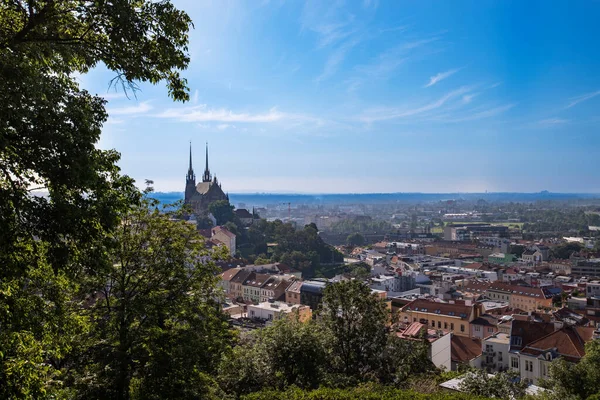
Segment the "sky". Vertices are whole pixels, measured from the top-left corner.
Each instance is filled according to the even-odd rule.
[[[231,193],[263,192],[296,193],[443,192],[600,192],[600,30],[598,1],[406,1],[362,0],[346,1],[174,0],[175,4],[190,15],[194,24],[189,43],[190,67],[183,73],[189,84],[191,100],[185,104],[172,102],[164,85],[142,84],[135,98],[108,86],[115,73],[100,67],[79,78],[82,87],[106,98],[109,117],[97,146],[121,152],[121,170],[141,183],[151,178],[157,191],[184,191],[189,145],[192,141],[196,177],[203,175],[205,142],[209,143],[211,173],[216,174],[224,190]]]

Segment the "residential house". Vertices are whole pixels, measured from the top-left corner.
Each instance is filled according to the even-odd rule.
[[[399,311],[399,321],[407,323],[414,322],[418,322],[435,328],[453,332],[457,335],[462,336],[469,337],[471,331],[470,322],[481,315],[481,305],[472,303],[471,301],[451,301],[448,303],[435,302],[424,299],[416,299],[404,306]]]
[[[530,342],[520,351],[519,358],[519,372],[522,379],[529,383],[537,384],[540,379],[547,379],[549,376],[549,368],[552,361],[558,358],[562,358],[570,362],[577,363],[585,356],[585,343],[592,340],[594,333],[594,328],[590,327],[570,326],[566,326]]]
[[[509,361],[510,335],[506,333],[497,332],[490,336],[489,336],[482,340],[482,352],[481,367],[489,371],[501,372],[509,369]]]
[[[479,368],[481,365],[481,360],[482,348],[481,339],[476,339],[452,334],[451,339],[451,370],[455,371],[459,369],[461,365]]]
[[[511,326],[509,352],[509,368],[514,371],[521,373],[530,372],[529,358],[526,367],[523,363],[520,357],[523,350],[533,342],[550,334],[555,331],[555,324],[551,322],[536,322],[528,319],[524,320],[520,319],[513,319]]]
[[[243,287],[244,283],[254,272],[250,270],[243,269],[229,280],[229,297],[233,299],[242,299],[244,296],[244,292]]]
[[[498,317],[491,315],[487,314],[483,314],[471,321],[471,337],[476,338],[483,339],[494,334],[498,331]]]
[[[249,318],[270,322],[283,318],[290,317],[294,317],[298,314],[299,321],[304,322],[310,320],[312,317],[312,311],[308,306],[296,304],[292,305],[282,302],[262,302],[261,303],[248,305],[248,310],[247,314]]]
[[[236,216],[244,226],[249,226],[253,224],[254,218],[253,214],[248,211],[247,209],[241,208],[233,211]]]
[[[211,229],[211,240],[217,244],[221,244],[225,246],[228,250],[231,257],[234,257],[236,252],[236,235],[234,234],[226,228],[221,226],[217,226]]]
[[[255,273],[253,272],[243,283],[243,299],[247,301],[251,301],[258,304],[261,300],[261,289],[264,284],[271,278],[272,275]]]
[[[291,304],[301,304],[301,289],[303,282],[298,280],[293,282],[286,288],[285,295],[285,299],[286,303]]]
[[[523,261],[530,263],[535,263],[542,262],[543,260],[543,254],[540,250],[532,249],[527,249],[523,252],[522,257],[521,257]]]
[[[284,300],[286,288],[290,285],[290,281],[289,281],[277,276],[272,276],[261,286],[260,302],[265,302],[271,300]]]
[[[242,271],[242,269],[240,268],[232,268],[220,274],[220,279],[221,277],[219,284],[223,289],[225,293],[229,296],[230,294],[230,282],[238,273]]]

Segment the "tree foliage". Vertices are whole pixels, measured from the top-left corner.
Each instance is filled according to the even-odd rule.
[[[228,200],[219,200],[209,203],[208,210],[215,218],[218,225],[223,225],[229,222],[234,222],[235,216],[234,211],[234,206],[230,204]]]
[[[160,213],[156,208],[143,205],[126,215],[112,237],[114,244],[109,253],[109,267],[90,276],[88,286],[100,289],[88,299],[92,304],[90,310],[91,330],[84,338],[87,344],[84,354],[74,354],[73,362],[76,366],[73,373],[80,398],[102,398],[129,399],[132,392],[139,399],[168,398],[196,398],[211,391],[209,373],[214,372],[221,353],[225,350],[229,340],[227,325],[220,311],[214,263],[205,261],[209,254],[195,228],[184,222],[170,219],[169,215]]]
[[[347,245],[352,247],[361,246],[365,244],[365,240],[364,236],[359,233],[354,233],[347,236],[346,243]]]
[[[332,337],[333,370],[345,376],[360,380],[368,374],[375,374],[381,364],[381,350],[385,347],[387,340],[387,333],[386,324],[389,314],[383,301],[372,294],[370,288],[361,282],[354,280],[350,281],[344,281],[327,286],[324,291],[323,302],[323,307],[319,314],[325,326],[331,331]]]
[[[511,399],[518,399],[524,397],[527,384],[519,378],[519,374],[513,371],[501,372],[490,376],[485,370],[478,369],[478,370],[466,373],[459,386],[461,391],[474,395],[492,398]]]
[[[166,82],[171,96],[178,101],[188,99],[186,83],[179,74],[187,65],[187,32],[192,22],[185,13],[176,9],[169,1],[92,1],[15,0],[2,2],[0,11],[0,265],[0,398],[34,398],[56,396],[60,390],[68,390],[64,380],[67,356],[84,345],[78,340],[86,335],[91,327],[85,311],[83,278],[108,267],[107,247],[112,240],[111,233],[119,224],[120,218],[134,204],[139,204],[140,196],[131,179],[121,175],[116,163],[120,156],[114,151],[99,150],[95,146],[107,117],[104,100],[80,89],[74,76],[102,64],[115,73],[114,83],[120,83],[124,89],[135,89],[135,81]]]
[[[571,363],[561,358],[554,361],[550,367],[550,378],[545,383],[554,393],[556,399],[562,398],[584,399],[588,399],[592,396],[600,393],[600,342],[594,340],[585,344],[585,356],[576,364]]]

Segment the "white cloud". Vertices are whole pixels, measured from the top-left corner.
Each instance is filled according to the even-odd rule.
[[[217,129],[222,131],[232,128],[230,129],[235,129],[235,125],[225,124],[219,124],[218,126],[217,124]]]
[[[474,93],[470,94],[467,94],[462,97],[464,103],[467,104],[471,102],[473,98],[477,96],[479,94],[478,93]]]
[[[600,90],[595,92],[585,94],[575,97],[571,98],[569,103],[566,108],[570,108],[582,102],[586,101],[599,95],[600,95]]]
[[[268,123],[280,121],[286,119],[300,118],[300,117],[278,111],[275,107],[266,112],[260,113],[236,112],[224,108],[216,109],[207,107],[207,105],[200,105],[196,106],[167,109],[163,112],[156,115],[156,117],[174,119],[185,122],[214,122],[231,123],[235,122],[248,123]]]
[[[196,89],[194,92],[193,96],[192,97],[192,104],[196,104],[198,103],[199,95],[199,91]]]
[[[364,122],[370,122],[402,118],[418,115],[430,111],[440,108],[450,100],[463,95],[471,90],[469,87],[464,86],[448,93],[437,100],[416,108],[397,109],[399,108],[376,110],[372,110],[359,118]]]
[[[425,87],[430,87],[447,78],[459,71],[459,69],[454,69],[445,72],[439,73],[434,76],[430,77],[430,81],[429,82]]]
[[[344,60],[348,51],[358,43],[355,41],[351,41],[341,46],[332,52],[328,57],[322,72],[315,80],[316,82],[320,82],[327,79],[336,73],[340,65]]]
[[[538,122],[541,125],[547,126],[556,125],[560,125],[565,124],[569,122],[570,121],[566,119],[554,118],[548,118],[550,119],[545,119]]]
[[[513,108],[516,104],[507,104],[505,105],[496,107],[488,109],[483,111],[477,112],[467,116],[459,118],[449,119],[444,120],[444,122],[462,122],[488,118],[501,114]]]
[[[107,109],[107,111],[110,116],[119,115],[134,115],[145,114],[153,108],[149,103],[149,101],[145,101],[138,104],[134,106],[128,106],[112,108]]]

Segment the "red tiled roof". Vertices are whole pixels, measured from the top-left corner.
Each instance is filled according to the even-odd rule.
[[[541,355],[547,351],[555,349],[556,352],[570,361],[577,361],[585,355],[585,342],[592,340],[594,328],[588,327],[566,327],[551,333],[532,342],[520,352],[533,355]]]
[[[451,357],[452,361],[459,362],[468,362],[482,354],[482,347],[481,340],[473,338],[452,335],[451,342]]]
[[[431,314],[435,314],[458,317],[462,319],[468,318],[470,317],[473,306],[469,306],[457,304],[435,302],[424,299],[417,299],[402,307],[401,311],[406,312],[411,312],[411,311],[428,313]]]
[[[217,227],[212,228],[212,233],[214,234],[218,233],[222,233],[229,237],[230,238],[235,238],[236,236],[235,234],[230,231],[226,228],[221,226],[217,226]]]
[[[221,279],[224,281],[229,281],[235,277],[241,270],[241,268],[233,268],[226,271],[221,274]]]

